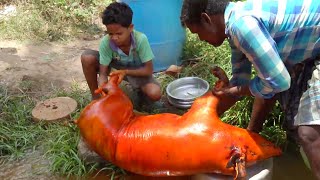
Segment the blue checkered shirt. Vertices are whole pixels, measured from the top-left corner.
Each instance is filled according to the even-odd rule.
[[[242,85],[250,83],[250,90],[253,95],[265,98],[271,98],[277,93],[287,90],[290,86],[291,77],[288,70],[295,64],[316,56],[320,53],[320,0],[250,0],[243,2],[229,3],[224,14],[226,26],[226,32],[232,51],[232,74],[231,85]],[[257,72],[257,76],[251,79],[251,70],[252,64]]]

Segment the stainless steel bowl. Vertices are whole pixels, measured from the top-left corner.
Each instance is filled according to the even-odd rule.
[[[185,78],[180,78],[169,83],[166,89],[167,96],[169,103],[176,107],[186,109],[190,107],[193,103],[195,99],[205,94],[209,89],[209,83],[206,81],[198,77],[183,77]]]

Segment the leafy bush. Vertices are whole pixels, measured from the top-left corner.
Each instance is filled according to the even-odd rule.
[[[4,35],[0,38],[11,39],[16,39],[51,40],[51,41],[58,40],[62,40],[73,37],[76,37],[80,34],[91,34],[103,31],[100,25],[100,14],[105,7],[112,1],[110,0],[72,0],[74,1],[66,0],[26,0],[17,4],[17,12],[16,16],[9,17],[8,19],[0,19],[0,33]]]

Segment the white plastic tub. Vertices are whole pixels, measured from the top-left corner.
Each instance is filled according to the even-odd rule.
[[[252,167],[247,168],[247,178],[245,179],[254,180],[272,180],[273,168],[273,159],[271,158],[264,161],[259,162],[254,165],[250,166]],[[192,176],[191,180],[233,180],[233,178],[232,176],[228,176],[216,174],[199,174]]]

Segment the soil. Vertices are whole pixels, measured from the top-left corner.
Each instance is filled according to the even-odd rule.
[[[4,41],[0,42],[0,85],[7,87],[12,91],[20,91],[29,93],[30,95],[39,96],[47,95],[53,92],[51,91],[56,88],[63,89],[67,89],[71,87],[74,82],[81,88],[86,89],[88,88],[82,71],[80,59],[81,53],[86,49],[97,49],[99,44],[99,40],[88,41],[80,40],[62,44],[64,43],[45,43],[37,44],[31,43],[25,44],[15,41]]]
[[[63,89],[68,90],[75,83],[82,89],[89,90],[83,74],[80,59],[81,53],[86,49],[97,49],[99,44],[99,39],[88,41],[82,40],[64,43],[43,43],[39,44],[33,43],[23,43],[16,41],[4,41],[0,42],[0,86],[7,88],[9,93],[26,93],[27,95],[39,100],[45,96],[52,95],[54,89]],[[36,150],[29,153],[19,161],[14,161],[6,163],[0,162],[0,179],[60,179],[60,177],[54,176],[49,172],[49,161],[45,158],[38,158],[43,156],[40,151]]]

